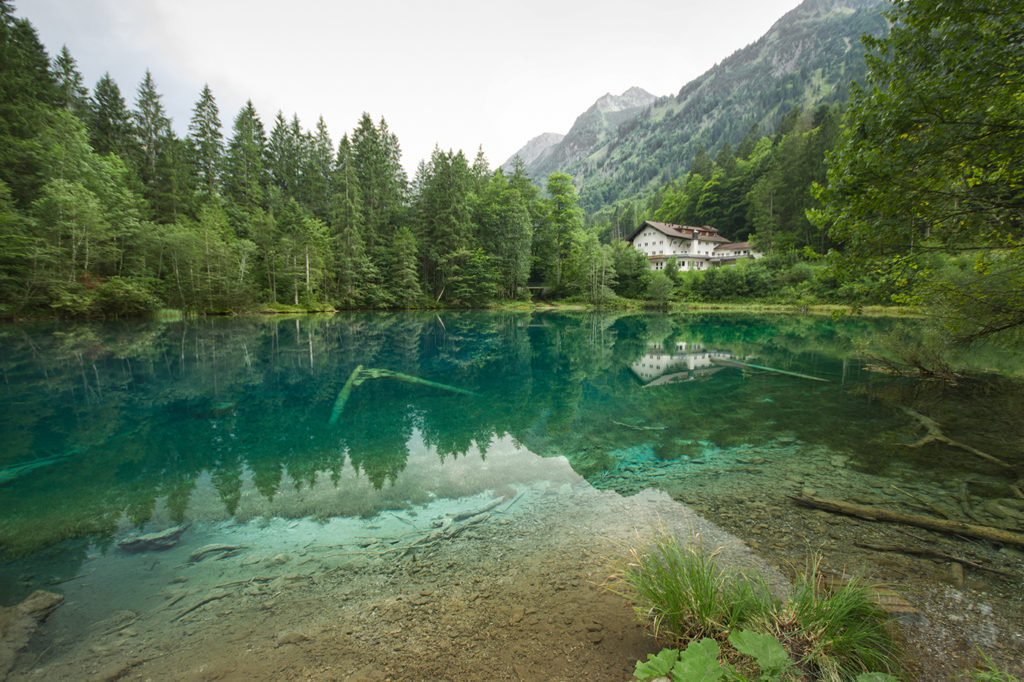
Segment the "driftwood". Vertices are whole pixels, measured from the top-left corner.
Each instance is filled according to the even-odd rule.
[[[479,397],[478,393],[457,387],[385,369],[365,368],[361,364],[353,370],[337,396],[329,421],[330,425],[336,424],[343,410],[353,389],[369,379],[387,379],[430,387],[460,394]]]
[[[662,426],[649,426],[635,425],[613,420],[612,419],[612,423],[620,426],[636,430],[647,431],[657,431],[664,430],[668,427]]]
[[[775,373],[811,380],[822,382],[829,382],[828,379],[780,369],[732,360],[716,359],[711,359],[715,364],[719,364],[727,366],[741,366],[765,371]]]
[[[224,590],[215,590],[206,597],[182,612],[177,616],[171,619],[171,622],[175,622],[180,620],[190,613],[191,613],[208,603],[222,599],[231,595],[231,593]]]
[[[978,570],[989,572],[1004,576],[1012,576],[1016,574],[1006,570],[989,567],[968,559],[925,548],[919,548],[884,545],[875,545],[867,543],[855,542],[855,546],[873,551],[899,553],[917,556],[921,556],[953,562],[968,566]]]
[[[198,562],[210,556],[219,554],[218,559],[224,559],[236,555],[241,549],[247,549],[248,546],[220,544],[209,544],[198,549],[191,554],[188,561],[192,563]]]
[[[931,442],[938,442],[964,450],[979,457],[1005,468],[1012,468],[1011,465],[996,457],[968,445],[952,439],[945,435],[936,421],[910,408],[902,407],[901,409],[907,414],[917,419],[926,430],[926,434],[913,444],[905,444],[908,448],[919,448]]]
[[[330,425],[334,425],[344,409],[350,394],[358,379],[362,369],[362,365],[358,365],[352,372],[336,398],[329,421]]]
[[[948,511],[911,492],[894,485],[889,486],[895,490],[919,502],[924,507],[931,510],[934,513],[946,519],[951,519],[953,518],[952,514]]]
[[[897,523],[915,526],[938,532],[984,539],[999,543],[1024,547],[1024,535],[999,528],[897,512],[873,506],[857,504],[802,495],[793,495],[789,497],[800,505],[869,520]]]

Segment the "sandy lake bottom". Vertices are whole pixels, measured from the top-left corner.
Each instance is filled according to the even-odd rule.
[[[629,680],[634,661],[659,647],[636,622],[628,603],[605,589],[612,559],[661,530],[700,539],[704,546],[719,550],[725,565],[766,572],[777,585],[785,582],[786,566],[804,561],[813,544],[829,569],[861,569],[857,557],[843,551],[851,537],[868,543],[892,540],[887,526],[793,508],[781,497],[788,489],[864,476],[807,456],[806,468],[767,490],[757,471],[783,449],[761,448],[704,476],[664,469],[662,490],[646,489],[629,496],[596,489],[577,475],[563,458],[539,458],[510,440],[492,444],[483,465],[469,458],[442,466],[427,452],[413,453],[406,468],[428,487],[460,493],[365,516],[331,516],[330,510],[356,502],[336,499],[340,489],[326,476],[302,490],[284,485],[269,507],[250,484],[245,485],[236,518],[217,518],[216,491],[201,481],[193,495],[193,517],[167,550],[129,551],[115,546],[91,552],[76,578],[59,585],[65,598],[14,661],[10,680],[387,680]],[[978,644],[998,653],[1010,670],[1023,650],[1017,582],[969,575],[958,583],[945,566],[896,555],[860,555],[870,578],[900,584],[896,610],[912,664],[911,677],[924,680],[953,679]],[[731,476],[731,499],[721,494],[720,476]],[[387,487],[368,496],[408,497]],[[151,527],[173,527],[157,513]],[[123,541],[139,533],[126,529]]]

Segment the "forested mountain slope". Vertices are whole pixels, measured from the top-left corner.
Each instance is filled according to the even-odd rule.
[[[865,72],[861,34],[882,35],[888,26],[881,12],[889,5],[879,0],[807,0],[780,19],[761,39],[736,52],[682,88],[675,98],[662,98],[619,125],[614,133],[598,139],[590,151],[557,164],[527,164],[527,171],[540,183],[553,171],[569,172],[575,178],[583,205],[590,213],[617,200],[663,185],[687,170],[701,146],[713,154],[725,141],[736,146],[755,124],[765,134],[774,130],[781,117],[795,107],[812,108],[819,104],[846,100],[851,80],[861,80]]]
[[[639,87],[631,87],[620,95],[605,94],[577,118],[569,132],[563,136],[551,133],[546,133],[532,140],[517,153],[525,165],[525,173],[543,183],[551,173],[561,170],[584,158],[594,150],[615,137],[618,129],[622,124],[633,120],[657,100],[655,96]],[[515,155],[502,166],[507,170],[513,170]],[[542,148],[538,145],[547,144]]]

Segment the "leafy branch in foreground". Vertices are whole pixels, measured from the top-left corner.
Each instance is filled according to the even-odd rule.
[[[675,537],[660,535],[650,547],[631,550],[628,558],[616,566],[618,580],[610,589],[631,601],[639,619],[649,626],[655,637],[674,645],[689,644],[678,660],[713,671],[718,662],[720,644],[726,664],[704,676],[685,676],[672,679],[748,679],[742,675],[759,671],[762,680],[793,679],[855,680],[868,673],[896,673],[899,669],[895,646],[888,628],[890,618],[872,601],[867,585],[856,577],[831,590],[821,575],[817,560],[798,576],[786,599],[775,599],[763,577],[727,572],[718,566],[713,554],[704,553],[698,542],[682,545]],[[638,662],[638,678],[643,671],[675,670],[676,659],[665,651],[647,662]]]

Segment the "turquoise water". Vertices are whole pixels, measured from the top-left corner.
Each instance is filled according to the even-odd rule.
[[[992,377],[965,381],[956,391],[876,372],[867,358],[901,322],[886,320],[634,314],[470,313],[378,314],[75,324],[20,324],[1,327],[0,433],[0,602],[13,605],[34,589],[65,590],[97,557],[118,555],[117,543],[132,535],[187,524],[194,529],[261,523],[272,532],[281,519],[311,521],[336,531],[349,520],[380,518],[382,511],[427,509],[438,500],[483,504],[485,490],[512,500],[519,472],[562,457],[587,486],[627,497],[653,487],[711,514],[726,500],[758,498],[782,490],[827,491],[854,499],[869,488],[896,499],[891,483],[940,504],[967,489],[975,519],[1020,530],[1012,489],[1023,463],[1020,385]],[[1005,468],[942,445],[908,449],[925,431],[905,407],[936,420],[948,435],[1006,462]],[[791,531],[772,527],[750,541],[770,546]]]

